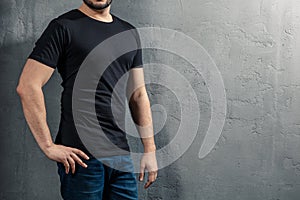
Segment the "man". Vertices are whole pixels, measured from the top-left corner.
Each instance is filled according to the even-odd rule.
[[[144,152],[140,162],[140,169],[139,180],[144,181],[144,171],[148,170],[148,179],[143,188],[148,188],[157,178],[157,163],[155,155],[156,148],[154,140],[150,105],[144,83],[141,48],[118,58],[116,62],[113,62],[100,79],[96,95],[96,106],[97,116],[107,138],[123,151],[104,151],[101,158],[94,156],[82,142],[76,129],[72,112],[72,93],[76,75],[81,65],[90,52],[100,43],[118,33],[135,28],[129,23],[110,13],[112,0],[83,0],[82,5],[77,9],[71,10],[52,20],[36,43],[25,64],[16,90],[20,97],[25,117],[31,131],[40,148],[47,157],[57,163],[61,186],[61,194],[64,199],[97,200],[104,199],[108,200],[137,199],[137,187],[130,155],[119,153],[129,150],[125,134],[114,122],[110,107],[112,90],[120,77],[129,70],[128,86],[135,91],[129,97],[129,106],[134,122],[138,125],[138,129],[144,148]],[[47,82],[56,68],[62,77],[62,84],[63,89],[61,101],[61,117],[58,133],[53,143],[46,119],[46,112],[42,88]],[[114,164],[119,165],[125,165],[131,170],[124,172],[113,168]],[[137,34],[136,42],[140,42]],[[102,153],[101,144],[98,145]],[[105,165],[110,162],[112,165]]]

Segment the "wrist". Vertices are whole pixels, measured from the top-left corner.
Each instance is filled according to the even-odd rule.
[[[47,155],[49,151],[49,149],[55,144],[52,142],[48,142],[50,143],[46,143],[42,145],[41,146],[42,151]]]
[[[157,151],[156,150],[156,146],[154,145],[145,145],[144,148],[144,153],[149,153]]]

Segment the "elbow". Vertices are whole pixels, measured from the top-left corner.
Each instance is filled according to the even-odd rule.
[[[34,92],[38,92],[41,88],[37,87],[36,85],[28,84],[23,84],[19,83],[16,88],[16,93],[21,97],[25,95],[26,95],[30,94]]]
[[[20,96],[22,96],[24,93],[24,88],[19,84],[16,88],[16,93]]]
[[[139,102],[142,98],[141,99],[142,95],[141,93],[135,93],[131,96],[130,101],[131,102],[135,103],[133,102]]]
[[[134,92],[130,98],[130,103],[133,104],[138,104],[140,102],[145,100],[145,96],[146,97],[144,92],[138,91],[136,92]]]
[[[146,92],[146,94],[137,94],[132,96],[129,102],[129,106],[132,108],[136,108],[135,109],[139,108],[143,108],[149,106],[150,106],[150,102],[148,97]]]
[[[27,84],[22,81],[19,81],[19,82],[16,88],[16,93],[20,96],[24,96],[22,95],[26,93],[26,90],[28,90],[29,86],[28,82]]]
[[[146,89],[145,87],[141,87],[137,89],[132,93],[130,100],[133,102],[139,102],[145,100],[145,98],[149,97],[147,95]]]

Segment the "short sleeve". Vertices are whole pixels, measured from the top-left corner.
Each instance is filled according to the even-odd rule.
[[[56,21],[56,19],[53,19],[48,25],[40,37],[35,43],[35,45],[32,51],[28,57],[29,58],[36,60],[46,65],[55,69],[58,65],[59,63],[65,48],[65,45],[67,41],[67,35],[66,31],[63,26]]]
[[[137,47],[138,49],[136,50],[136,54],[135,54],[131,68],[142,68],[143,66],[142,50],[141,44],[140,37],[136,29],[135,29],[134,33],[137,43]]]

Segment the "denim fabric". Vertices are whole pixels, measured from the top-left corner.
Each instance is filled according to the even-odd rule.
[[[64,200],[138,200],[137,187],[137,182],[135,177],[133,164],[130,155],[123,155],[121,156],[115,156],[102,158],[98,159],[94,158],[90,158],[89,160],[82,160],[89,166],[85,168],[76,163],[76,169],[73,175],[70,168],[69,174],[66,174],[64,165],[57,161],[58,172],[60,179],[61,184],[60,189],[61,195]]]

